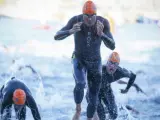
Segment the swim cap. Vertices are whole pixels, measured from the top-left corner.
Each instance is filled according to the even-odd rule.
[[[116,52],[112,52],[108,59],[108,61],[115,62],[113,63],[118,63],[119,65],[120,61],[120,58],[118,53]]]
[[[13,94],[13,100],[14,104],[19,105],[24,105],[24,104],[26,100],[26,92],[25,94],[24,90],[20,89],[16,89]]]
[[[96,14],[96,10],[97,10],[95,5],[92,1],[88,0],[87,3],[86,1],[83,7],[83,14]]]

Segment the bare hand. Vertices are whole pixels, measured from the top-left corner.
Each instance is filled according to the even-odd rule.
[[[80,28],[83,22],[79,22],[75,24],[74,24],[71,30],[70,31],[71,34],[73,34],[81,30],[81,28]]]
[[[97,21],[97,35],[100,36],[104,33],[103,32],[104,27],[103,23],[98,20]]]

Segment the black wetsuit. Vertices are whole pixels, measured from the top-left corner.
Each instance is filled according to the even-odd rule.
[[[108,110],[107,110],[109,113],[111,119],[116,119],[118,114],[117,111],[117,107],[115,102],[115,98],[110,84],[113,82],[114,82],[121,79],[122,78],[126,77],[129,78],[129,81],[126,88],[127,89],[129,90],[130,88],[133,84],[135,80],[136,76],[132,71],[128,71],[127,69],[119,67],[118,68],[115,73],[111,75],[112,74],[108,74],[105,64],[102,68],[102,81],[101,88],[99,94],[99,102],[97,110],[99,118],[101,119],[99,120],[104,120],[106,119],[104,106],[103,106],[102,102],[104,103]],[[88,101],[88,92],[86,95]]]
[[[41,118],[35,101],[30,91],[26,85],[20,81],[19,81],[14,78],[13,78],[4,85],[2,87],[0,91],[1,92],[0,95],[0,99],[2,100],[1,109],[1,115],[3,115],[3,119],[1,120],[10,120],[11,118],[11,110],[12,104],[14,104],[12,99],[14,91],[19,88],[20,89],[24,90],[26,94],[26,100],[25,104],[21,110],[20,110],[15,107],[14,107],[16,114],[17,119],[20,120],[25,120],[26,118],[26,105],[30,108],[33,116],[34,120],[41,120]]]
[[[91,27],[87,27],[84,23],[82,23],[81,27],[81,31],[75,33],[74,35],[74,39],[75,47],[73,55],[73,75],[75,79],[76,85],[74,89],[74,99],[76,104],[80,104],[82,102],[84,94],[84,88],[86,83],[86,79],[88,80],[89,92],[89,103],[87,109],[87,116],[88,118],[92,118],[97,106],[98,93],[100,88],[102,72],[101,58],[100,51],[101,42],[103,41],[104,43],[109,49],[114,50],[115,48],[115,43],[111,34],[109,24],[107,20],[99,16],[97,16],[97,20],[101,21],[102,22],[104,26],[104,30],[103,31],[105,35],[104,35],[100,37],[97,35],[96,27],[96,23],[95,25]],[[73,25],[79,22],[83,22],[83,16],[84,15],[79,15],[72,18],[71,18],[65,27],[64,27],[59,31],[57,33],[54,38],[56,39],[54,40],[61,40],[69,36],[70,35],[69,30],[72,29]],[[111,40],[108,39],[110,38]]]

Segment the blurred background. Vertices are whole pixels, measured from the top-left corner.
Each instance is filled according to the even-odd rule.
[[[10,77],[15,76],[27,84],[33,93],[42,115],[42,119],[47,120],[71,120],[75,107],[73,97],[74,80],[72,76],[72,66],[70,58],[74,48],[73,36],[71,36],[62,41],[55,41],[54,36],[58,30],[62,28],[72,16],[77,15],[82,13],[82,6],[86,0],[59,0],[55,1],[51,0],[0,0],[0,69],[1,67],[0,76],[1,81],[0,86],[4,84],[4,82],[10,79]],[[127,103],[138,111],[140,112],[137,114],[133,113],[125,109],[119,109],[119,120],[160,120],[160,114],[160,66],[160,4],[160,0],[93,0],[97,6],[98,14],[108,19],[110,23],[112,33],[116,43],[116,47],[115,51],[119,52],[121,59],[121,66],[133,71],[133,72],[137,73],[136,83],[145,91],[146,95],[136,92],[133,87],[126,95],[119,94],[119,89],[126,87],[123,85],[118,85],[117,83],[113,83],[112,85],[119,108],[123,108]],[[102,44],[101,50],[103,63],[105,64],[108,55],[112,52]],[[83,103],[83,107],[84,115],[82,115],[82,120],[85,120],[86,102],[84,98]],[[31,120],[33,119],[30,115],[30,111],[27,111],[27,120]],[[123,79],[126,81],[129,79]],[[13,114],[13,120],[14,118],[14,112]]]

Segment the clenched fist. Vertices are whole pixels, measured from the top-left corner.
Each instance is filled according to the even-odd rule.
[[[71,28],[69,32],[72,34],[73,34],[81,30],[81,28],[80,28],[83,22],[79,22],[75,24],[74,24],[72,28],[72,30]]]
[[[96,25],[97,29],[97,35],[100,36],[102,35],[104,27],[103,23],[98,20],[97,21],[97,27]]]

